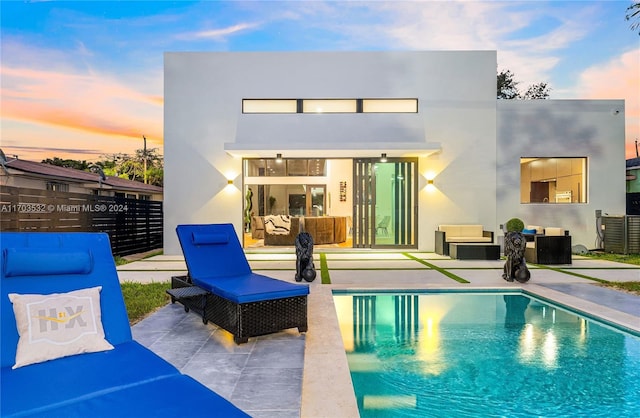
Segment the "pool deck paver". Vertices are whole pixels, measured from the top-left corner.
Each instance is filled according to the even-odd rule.
[[[302,335],[292,330],[250,339],[247,344],[236,346],[229,334],[212,324],[204,325],[199,317],[185,312],[179,304],[166,306],[134,326],[133,333],[136,339],[256,418],[287,417],[358,417],[358,411],[332,296],[332,290],[443,289],[523,289],[532,294],[640,333],[640,297],[601,287],[598,282],[581,276],[610,281],[640,281],[640,266],[636,266],[575,256],[572,265],[548,266],[530,266],[532,277],[529,283],[506,282],[501,277],[504,260],[455,260],[435,254],[412,251],[406,253],[427,263],[423,264],[398,251],[326,251],[315,249],[314,257],[319,272],[319,252],[325,253],[331,281],[330,285],[321,284],[319,275],[310,285],[308,304],[309,331]],[[168,281],[171,276],[187,274],[182,256],[161,255],[117,267],[121,281]],[[247,257],[255,272],[293,282],[295,271],[295,249],[280,249],[279,252],[248,250]],[[461,284],[437,270],[443,269],[470,282]]]

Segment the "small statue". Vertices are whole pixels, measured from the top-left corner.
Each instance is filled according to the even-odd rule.
[[[530,272],[527,267],[524,255],[526,247],[526,240],[522,232],[524,225],[521,220],[515,218],[507,222],[507,231],[504,240],[505,245],[504,252],[506,260],[503,270],[504,271],[502,276],[504,280],[512,282],[516,280],[521,283],[527,282],[530,278]]]
[[[296,272],[295,279],[298,283],[303,279],[311,283],[316,277],[316,273],[313,261],[313,238],[308,232],[302,232],[297,235],[295,240],[296,254],[297,258],[296,263]]]

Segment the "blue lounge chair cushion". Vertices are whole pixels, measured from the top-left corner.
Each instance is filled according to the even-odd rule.
[[[290,283],[265,276],[253,273],[250,267],[232,224],[198,224],[194,225],[179,225],[176,229],[191,279],[193,283],[219,296],[236,303],[245,303],[308,295],[309,291],[308,285]]]
[[[14,366],[19,335],[17,331],[13,307],[8,298],[8,293],[29,294],[40,294],[63,293],[79,289],[101,286],[100,301],[102,323],[106,338],[113,346],[132,339],[128,318],[107,234],[99,233],[20,233],[2,232],[0,244],[2,245],[2,274],[0,310],[0,327],[2,331],[1,348],[1,367]],[[79,273],[89,256],[93,267],[85,274]],[[46,253],[50,251],[55,257],[55,262]],[[13,272],[13,276],[7,277],[7,270]],[[48,273],[48,268],[57,273],[53,275]]]
[[[189,273],[192,278],[241,276],[251,273],[251,269],[243,251],[232,224],[206,224],[204,225],[179,225],[176,229],[185,258]],[[227,242],[222,242],[223,235]]]
[[[0,358],[0,417],[7,417],[173,417],[185,415],[192,417],[209,416],[244,417],[249,416],[205,386],[182,374],[171,364],[132,339],[129,323],[107,233],[26,233],[0,232]],[[100,305],[105,338],[114,346],[113,350],[69,356],[13,369],[11,367],[15,362],[18,333],[12,304],[8,297],[8,293],[29,294],[63,293],[101,285]]]
[[[222,278],[193,278],[194,285],[195,284],[219,296],[239,304],[246,303],[309,295],[309,286],[290,283],[254,273],[246,275]]]
[[[245,418],[249,416],[228,401],[186,375],[175,375],[104,393],[79,402],[67,403],[54,407],[46,411],[46,416],[51,417],[80,418],[105,418],[122,417],[135,418],[142,417],[165,418],[186,417],[193,418],[218,417],[233,418],[240,417]],[[39,413],[20,415],[20,416],[41,417]]]
[[[23,367],[13,370],[9,367],[3,367],[1,371],[2,386],[0,396],[3,400],[0,413],[3,417],[27,411],[37,411],[62,401],[68,402],[89,397],[99,393],[129,386],[141,381],[146,381],[179,374],[176,368],[159,357],[151,354],[146,348],[134,341],[116,345],[115,350],[71,356]]]
[[[92,257],[89,249],[82,249],[76,250],[64,248],[7,248],[4,255],[5,265],[5,277],[30,276],[77,274],[87,274],[91,272],[93,265]]]
[[[207,233],[195,231],[192,234],[192,240],[194,245],[223,245],[229,243],[229,238],[228,234],[220,233]]]

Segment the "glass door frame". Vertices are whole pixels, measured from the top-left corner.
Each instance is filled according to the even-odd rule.
[[[396,249],[400,248],[417,249],[418,243],[418,158],[389,158],[386,162],[382,162],[377,158],[353,158],[353,248],[375,248]],[[391,229],[393,236],[393,244],[380,244],[377,236],[379,228],[381,233],[390,231],[380,229],[376,214],[378,182],[382,180],[376,175],[376,164],[395,164],[394,169],[397,179],[392,179],[393,199],[393,213]]]

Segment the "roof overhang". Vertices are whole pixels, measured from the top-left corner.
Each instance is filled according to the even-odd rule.
[[[285,158],[361,158],[380,157],[380,153],[386,153],[388,157],[423,157],[441,151],[440,143],[426,142],[424,118],[417,113],[401,114],[250,114],[241,116],[238,121],[235,142],[224,143],[224,150],[232,156],[248,158],[274,158],[279,152]]]
[[[385,152],[389,158],[398,157],[425,157],[441,151],[440,143],[425,143],[419,147],[414,143],[399,143],[390,141],[386,144],[376,143],[338,143],[304,144],[285,146],[272,146],[263,143],[257,144],[246,143],[242,144],[232,143],[226,143],[224,147],[226,152],[234,157],[247,158],[275,158],[277,154],[282,154],[282,158],[373,158],[378,157]]]

